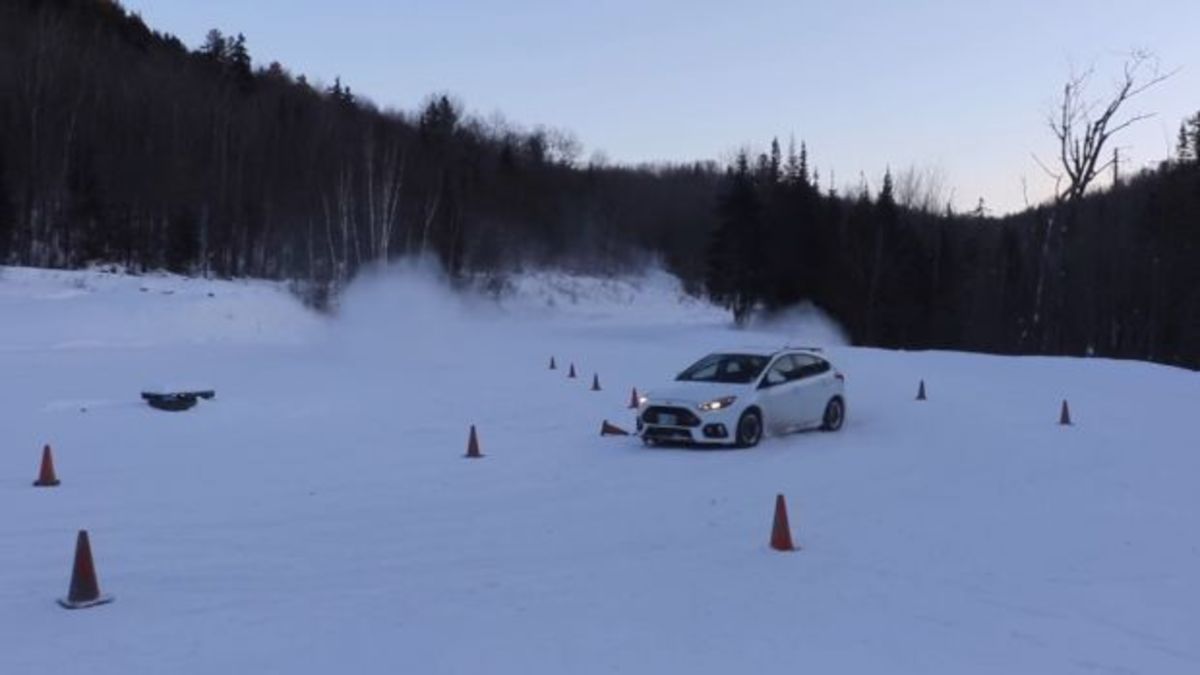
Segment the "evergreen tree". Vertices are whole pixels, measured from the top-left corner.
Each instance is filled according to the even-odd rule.
[[[740,152],[729,175],[727,190],[719,197],[717,209],[718,221],[717,229],[711,238],[707,257],[708,265],[705,283],[708,294],[715,303],[732,310],[735,322],[740,326],[745,324],[754,308],[764,295],[763,252],[763,235],[761,223],[762,207],[746,153]]]
[[[787,153],[783,171],[783,179],[786,184],[793,185],[799,182],[800,176],[800,165],[799,158],[797,154],[794,135],[789,140]]]
[[[810,183],[806,143],[802,139],[799,160],[799,180],[800,184],[807,187]]]
[[[1200,112],[1185,120],[1181,125],[1178,133],[1176,151],[1177,160],[1182,163],[1192,162],[1200,160]]]
[[[233,40],[229,41],[227,49],[227,62],[234,76],[243,85],[249,84],[252,78],[251,60],[244,35],[240,33]]]
[[[791,185],[807,187],[812,187],[814,182],[810,178],[806,145],[804,141],[801,142],[799,153],[797,154],[794,138],[789,140],[788,152],[783,175],[784,181]]]
[[[1176,160],[1182,163],[1191,162],[1194,158],[1192,144],[1192,140],[1189,136],[1186,123],[1181,123],[1179,128],[1177,140],[1176,153]]]
[[[226,61],[228,50],[228,42],[219,29],[213,28],[208,31],[204,42],[199,51],[201,55],[216,63],[222,64]]]
[[[1194,160],[1200,161],[1200,112],[1197,112],[1188,122],[1192,144],[1192,156]]]
[[[335,83],[327,91],[328,95],[336,102],[344,106],[352,107],[355,103],[355,99],[349,86],[343,86],[340,81],[340,77],[335,77]]]
[[[453,135],[459,123],[462,113],[447,95],[439,95],[430,100],[422,111],[419,120],[419,128],[422,136],[436,144],[443,143]],[[537,134],[541,147],[539,154],[545,156],[546,146],[544,134]]]
[[[756,165],[754,171],[754,176],[760,185],[767,186],[773,184],[770,158],[766,152],[758,154]]]
[[[896,204],[894,192],[894,183],[889,167],[885,173],[878,200],[878,205],[881,210],[886,210],[890,213],[896,209]]]
[[[781,177],[782,158],[780,146],[777,138],[773,138],[771,144],[770,151],[769,166],[768,170],[769,174],[769,183],[773,185],[779,182]]]

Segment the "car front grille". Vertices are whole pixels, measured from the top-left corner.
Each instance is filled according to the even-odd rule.
[[[700,425],[701,421],[694,413],[686,408],[663,406],[649,406],[641,417],[646,424],[652,425],[665,424],[664,416],[674,416],[674,422],[671,426],[694,427]]]
[[[643,437],[655,440],[662,441],[692,442],[694,440],[691,432],[685,429],[665,427],[647,427],[643,433]]]

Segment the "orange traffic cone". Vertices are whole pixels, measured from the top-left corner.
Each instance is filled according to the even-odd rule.
[[[572,362],[569,367],[569,371],[567,376],[570,380],[576,378],[576,373],[575,368]]]
[[[483,456],[480,450],[475,426],[471,424],[467,451],[464,457],[471,458],[482,458]]]
[[[554,357],[552,356],[550,359],[549,365],[549,369],[552,370],[556,370],[557,368],[556,362]]]
[[[1062,403],[1060,415],[1060,425],[1064,425],[1067,426],[1072,425],[1072,422],[1069,409],[1068,402],[1064,399]]]
[[[630,435],[628,432],[612,424],[606,420],[602,421],[601,433],[602,436],[616,435],[619,436],[626,436]]]
[[[639,396],[636,387],[632,389],[630,401],[628,408],[635,409],[639,407]]]
[[[770,544],[771,548],[780,551],[792,551],[796,550],[792,540],[784,495],[778,494],[776,500],[773,526]]]
[[[598,374],[594,374],[593,382],[591,387],[591,391],[601,391],[601,387],[598,378]]]
[[[38,479],[33,482],[33,486],[44,487],[58,486],[60,483],[56,476],[52,455],[51,448],[48,444],[44,446],[42,456]]]
[[[87,530],[80,530],[78,534],[73,567],[68,596],[57,600],[62,607],[69,609],[85,608],[112,602],[114,597],[101,594],[93,561]]]
[[[918,392],[915,400],[922,401],[927,401],[925,384],[923,380],[921,380],[919,386]]]

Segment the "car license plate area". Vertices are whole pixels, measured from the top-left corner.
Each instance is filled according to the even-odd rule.
[[[672,414],[660,414],[657,416],[658,424],[666,426],[677,426],[678,422],[676,416]]]

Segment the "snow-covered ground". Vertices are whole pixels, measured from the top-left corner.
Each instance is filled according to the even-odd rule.
[[[545,274],[519,278],[499,304],[455,295],[413,268],[366,278],[352,287],[336,320],[314,317],[276,285],[4,268],[0,278],[0,673],[140,673],[1196,673],[1200,671],[1200,446],[1195,424],[1200,374],[1142,363],[854,349],[831,344],[828,352],[847,376],[851,415],[843,431],[770,439],[750,452],[645,448],[635,439],[599,437],[602,418],[630,426],[629,388],[650,388],[709,350],[744,344],[836,343],[838,332],[811,311],[747,333],[731,330],[723,313],[686,299],[665,275],[610,282]],[[66,592],[76,531],[89,528],[102,587],[117,597],[114,604],[69,613],[53,603]],[[138,400],[143,387],[215,387],[218,396],[185,413],[158,413]],[[798,553],[777,553],[767,547],[775,493],[787,495]],[[53,444],[61,487],[32,488],[42,443]],[[477,425],[485,459],[463,459],[470,424]],[[546,368],[550,356],[580,369],[577,381]],[[1069,398],[1076,426],[1057,426],[1061,399]],[[929,401],[913,401],[919,379],[928,383]],[[587,390],[594,372],[605,390]]]

